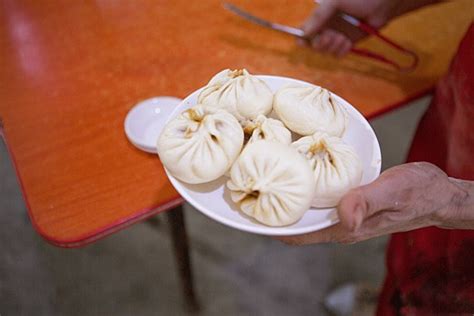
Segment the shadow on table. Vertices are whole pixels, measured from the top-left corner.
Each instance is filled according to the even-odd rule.
[[[242,49],[257,51],[286,59],[292,64],[303,64],[307,67],[316,70],[333,71],[359,74],[364,76],[378,78],[392,83],[396,85],[403,91],[409,93],[413,93],[413,86],[420,85],[420,82],[431,82],[433,78],[420,74],[421,70],[425,68],[429,68],[434,61],[433,55],[429,52],[416,49],[409,44],[404,42],[400,43],[403,47],[415,51],[421,60],[416,70],[410,73],[401,72],[390,68],[378,62],[350,54],[346,57],[342,58],[338,58],[323,54],[319,54],[308,48],[301,47],[294,45],[289,49],[277,48],[272,46],[271,42],[260,42],[233,34],[227,33],[220,34],[220,39],[230,45]],[[398,57],[397,61],[403,64],[409,64],[410,60],[398,53]],[[371,50],[385,54],[385,51],[380,47],[380,43],[371,46]],[[366,45],[366,42],[373,42],[373,39],[363,40],[362,45]],[[387,56],[391,58],[397,58],[391,51]]]

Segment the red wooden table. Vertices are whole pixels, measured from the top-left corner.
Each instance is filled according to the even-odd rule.
[[[200,1],[131,0],[127,1],[68,1],[2,0],[1,21],[0,114],[5,138],[21,184],[31,221],[40,235],[55,246],[74,247],[84,245],[145,218],[181,204],[182,200],[167,180],[157,156],[138,151],[128,142],[123,132],[123,121],[127,112],[138,101],[157,95],[185,96],[208,81],[213,74],[224,68],[248,68],[252,73],[288,76],[322,85],[347,99],[369,118],[382,113],[428,92],[446,69],[459,41],[473,16],[471,0],[451,2],[400,18],[384,29],[384,34],[418,52],[421,58],[420,68],[410,74],[397,73],[378,64],[353,56],[340,60],[316,54],[296,46],[293,39],[247,23],[223,10],[218,0]],[[294,25],[300,24],[312,8],[312,1],[239,1],[234,3],[272,20]],[[369,39],[360,45],[383,51],[378,42]]]

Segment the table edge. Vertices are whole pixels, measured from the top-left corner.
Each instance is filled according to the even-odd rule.
[[[136,212],[130,216],[121,219],[115,222],[100,228],[92,232],[69,239],[59,239],[50,235],[41,228],[36,222],[32,213],[28,198],[25,192],[23,181],[18,170],[15,156],[9,145],[4,128],[0,124],[0,136],[3,140],[14,169],[30,220],[37,233],[47,242],[55,246],[65,248],[76,248],[88,245],[89,244],[121,230],[135,223],[162,212],[182,204],[184,201],[180,196],[171,199],[159,205],[148,207]]]
[[[436,85],[433,85],[420,91],[408,97],[401,101],[395,103],[383,109],[370,114],[371,115],[365,116],[364,116],[367,120],[371,120],[376,118],[382,115],[402,107],[415,100],[418,99],[422,98],[433,93],[435,90]]]
[[[33,227],[42,238],[49,243],[55,246],[65,248],[76,248],[85,246],[89,244],[121,230],[135,223],[184,203],[183,197],[173,198],[157,206],[148,207],[136,212],[132,215],[100,228],[92,232],[70,239],[61,239],[48,235],[36,222],[32,214],[28,199],[26,195],[22,179],[21,179],[14,154],[9,145],[7,140],[7,136],[2,125],[0,125],[0,136],[3,140],[5,144],[18,180],[27,211]],[[394,110],[406,105],[413,100],[426,96],[434,91],[435,85],[430,87],[412,95],[403,100],[393,104],[381,110],[366,116],[367,120],[370,120]]]

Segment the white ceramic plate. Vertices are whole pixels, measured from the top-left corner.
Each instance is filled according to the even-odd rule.
[[[288,226],[280,227],[271,227],[261,224],[239,211],[238,207],[230,198],[229,192],[225,185],[228,178],[224,177],[209,183],[193,185],[182,182],[174,177],[166,171],[171,182],[181,196],[197,209],[209,217],[225,225],[244,231],[265,235],[281,236],[290,235],[295,235],[317,231],[330,226],[338,222],[337,212],[335,208],[316,209],[312,208],[306,212],[304,216],[298,222]],[[336,100],[347,109],[349,120],[348,127],[343,137],[344,142],[353,146],[360,157],[363,165],[363,176],[361,185],[369,183],[376,179],[380,173],[381,165],[381,155],[379,143],[373,130],[365,118],[353,107],[346,101],[333,93]],[[274,92],[283,86],[292,83],[311,85],[305,82],[289,78],[272,76],[257,76],[265,81]],[[201,90],[200,88],[183,100],[171,114],[169,119],[173,118],[180,113],[196,104],[198,95]]]

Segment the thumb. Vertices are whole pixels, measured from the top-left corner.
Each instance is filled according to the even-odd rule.
[[[312,38],[323,29],[332,16],[336,13],[337,9],[337,1],[331,1],[325,0],[327,1],[317,1],[321,4],[313,12],[309,19],[308,18],[302,27],[306,38]]]
[[[396,194],[392,193],[393,184],[389,179],[381,177],[369,184],[351,190],[342,198],[338,206],[338,214],[342,224],[347,228],[355,232],[360,227],[364,220],[381,211],[389,209],[395,209],[398,203],[394,203]]]

